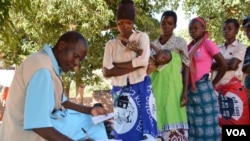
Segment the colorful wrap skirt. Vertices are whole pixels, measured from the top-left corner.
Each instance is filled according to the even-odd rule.
[[[209,81],[209,76],[207,73],[202,79],[196,82],[196,86],[197,90],[196,92],[193,91],[191,85],[189,86],[188,91],[188,97],[187,112],[188,118],[189,132],[189,141],[219,141],[220,139],[219,117],[219,112],[218,99],[215,91],[210,80]]]
[[[248,103],[248,99],[246,91],[241,81],[234,77],[228,83],[224,85],[217,86],[216,89],[219,94],[219,104],[220,116],[219,121],[221,126],[224,125],[229,125],[250,124],[249,111]]]
[[[155,99],[152,90],[151,82],[150,77],[146,76],[143,82],[141,82],[132,85],[128,84],[128,85],[123,87],[113,86],[112,90],[112,94],[114,109],[114,133],[115,139],[119,139],[125,141],[132,141],[149,140],[153,141],[157,139],[157,133],[156,112],[156,108]]]

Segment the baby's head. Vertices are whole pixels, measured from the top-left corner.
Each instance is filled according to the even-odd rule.
[[[157,65],[161,65],[166,64],[170,62],[172,58],[171,52],[169,50],[165,49],[163,50],[162,50],[157,54],[155,60],[156,58],[156,63]]]

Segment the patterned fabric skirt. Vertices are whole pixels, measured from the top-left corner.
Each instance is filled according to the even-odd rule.
[[[217,97],[214,89],[211,82],[208,78],[210,76],[206,75],[202,78],[202,79],[196,82],[196,86],[197,90],[196,92],[193,92],[191,86],[189,86],[188,93],[188,97],[187,112],[188,118],[189,132],[189,141],[219,141],[220,139],[219,117],[219,110]]]
[[[171,130],[170,130],[162,132],[162,135],[163,141],[188,141],[188,129],[173,129]]]
[[[143,140],[154,141],[157,139],[157,135],[156,112],[156,108],[155,99],[152,90],[151,82],[150,77],[146,76],[144,81],[133,85],[128,84],[127,86],[121,87],[114,86],[112,90],[112,94],[114,109],[114,133],[115,139],[126,141],[138,141]]]

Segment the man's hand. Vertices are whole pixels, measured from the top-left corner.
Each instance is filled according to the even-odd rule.
[[[103,115],[107,115],[107,112],[103,107],[99,106],[94,106],[91,111],[91,115],[94,116]]]

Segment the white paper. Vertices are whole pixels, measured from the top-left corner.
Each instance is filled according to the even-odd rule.
[[[7,87],[10,87],[12,80],[14,76],[15,70],[8,70],[0,69],[0,79],[1,77],[0,81],[0,85]]]
[[[114,117],[114,113],[110,113],[106,115],[93,116],[92,119],[93,123],[96,124],[97,124],[106,120],[110,119]]]

